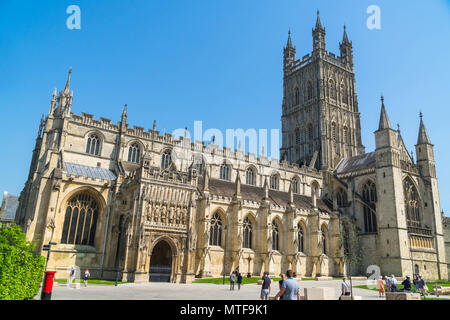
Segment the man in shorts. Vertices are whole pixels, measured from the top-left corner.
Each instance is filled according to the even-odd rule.
[[[263,281],[261,291],[261,299],[264,300],[269,300],[270,293],[270,289],[271,281],[269,277],[268,272],[264,272],[264,274],[262,280]]]

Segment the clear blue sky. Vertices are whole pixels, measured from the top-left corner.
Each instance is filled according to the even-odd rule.
[[[196,0],[69,1],[63,0],[32,1],[26,0],[0,0],[0,95],[1,125],[0,189],[19,194],[27,177],[32,152],[41,115],[48,112],[53,88],[61,90],[65,84],[68,68],[72,66],[73,113],[87,112],[118,122],[124,103],[128,104],[128,120],[130,124],[151,128],[155,118],[158,122],[158,129],[167,131],[187,127],[192,130],[194,120],[202,120],[204,128],[257,128],[280,128],[282,92],[282,51],[290,28],[299,58],[312,50],[311,30],[315,23],[317,8],[327,32],[327,49],[338,54],[344,23],[354,47],[357,91],[361,113],[363,140],[368,152],[374,149],[374,132],[377,128],[380,108],[380,94],[384,93],[387,110],[392,124],[400,123],[402,135],[409,150],[414,150],[419,126],[419,111],[424,112],[424,121],[435,148],[442,209],[450,212],[450,173],[447,160],[450,156],[448,120],[450,116],[450,1],[400,1],[354,0],[350,1]],[[381,8],[381,30],[368,30],[366,8],[373,3]],[[81,8],[81,30],[68,30],[66,7],[74,4]]]

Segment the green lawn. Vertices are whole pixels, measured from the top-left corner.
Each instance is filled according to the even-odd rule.
[[[102,280],[96,279],[89,279],[88,281],[88,285],[91,284],[112,285],[115,285],[115,281]],[[56,279],[53,281],[60,283],[67,283],[67,279]],[[74,278],[73,283],[79,283],[84,284],[84,280],[82,279],[75,279]],[[126,282],[118,281],[118,284],[124,284],[129,282]]]

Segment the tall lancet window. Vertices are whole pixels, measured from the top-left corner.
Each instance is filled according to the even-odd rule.
[[[86,149],[86,153],[89,154],[93,155],[98,156],[100,151],[100,141],[99,136],[95,134],[91,134],[88,138]]]
[[[377,218],[375,212],[377,199],[376,188],[375,184],[371,181],[368,181],[364,186],[362,190],[363,199],[367,203],[363,204],[364,212],[364,228],[366,233],[377,233]]]
[[[279,228],[277,223],[275,222],[277,221],[273,221],[272,224],[272,250],[276,250],[279,251]]]
[[[246,217],[243,222],[243,246],[245,248],[252,248],[252,244],[253,228],[251,221],[249,218],[250,217]]]
[[[296,177],[294,177],[292,181],[292,190],[293,188],[292,192],[295,194],[299,194],[299,179]]]
[[[304,253],[305,251],[304,243],[305,235],[304,230],[301,224],[298,224],[298,252],[300,252]]]
[[[420,204],[419,199],[416,188],[410,179],[406,178],[403,183],[405,203],[405,209],[407,220],[407,225],[414,227],[420,227],[421,223],[420,224],[421,219],[420,214]]]
[[[213,246],[221,246],[222,244],[222,230],[223,226],[221,216],[217,213],[215,213],[211,220],[210,225],[210,235],[209,244]]]
[[[128,158],[128,162],[139,163],[140,159],[140,148],[138,144],[137,143],[133,143],[129,148]]]

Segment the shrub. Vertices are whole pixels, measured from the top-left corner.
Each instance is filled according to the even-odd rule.
[[[42,279],[45,263],[45,258],[35,252],[34,247],[30,242],[27,242],[25,236],[17,225],[13,225],[5,228],[0,228],[0,300],[26,300],[33,299],[38,293]]]

